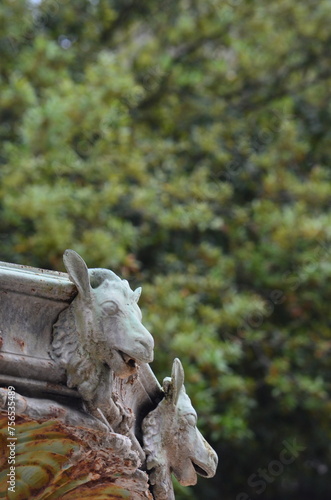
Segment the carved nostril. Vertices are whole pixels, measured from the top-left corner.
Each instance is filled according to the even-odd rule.
[[[150,352],[154,350],[153,349],[154,345],[152,343],[145,340],[140,340],[140,342],[146,352]]]
[[[154,347],[154,342],[152,336],[150,339],[146,339],[144,336],[142,339],[141,337],[138,341],[142,347],[143,351],[144,352],[146,357],[148,357],[148,362],[149,362],[153,361]]]
[[[138,339],[140,343],[144,348],[147,351],[153,350],[154,346],[154,340],[150,333],[146,330],[146,334],[145,335],[141,335],[139,339]]]

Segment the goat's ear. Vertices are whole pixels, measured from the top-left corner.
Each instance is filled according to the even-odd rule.
[[[78,290],[78,292],[84,296],[90,296],[91,290],[88,269],[84,261],[80,255],[76,252],[72,250],[68,249],[64,252],[63,260],[70,279],[76,286]]]
[[[184,384],[184,371],[181,363],[179,359],[177,358],[176,357],[173,363],[171,377],[172,381],[173,403],[173,404],[177,404],[179,398],[180,392]]]
[[[133,292],[133,296],[134,302],[138,303],[142,290],[142,289],[143,288],[139,287]]]

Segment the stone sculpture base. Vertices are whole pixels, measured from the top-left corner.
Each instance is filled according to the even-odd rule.
[[[83,259],[75,251],[67,250],[63,257],[68,274],[0,262],[0,498],[19,500],[81,500],[88,499],[175,500],[171,477],[172,471],[182,485],[195,485],[198,474],[207,478],[216,474],[217,456],[197,429],[197,416],[185,391],[183,367],[178,359],[174,360],[171,378],[166,378],[162,388],[149,365],[153,358],[153,338],[143,324],[138,302],[141,288],[132,291],[128,283],[107,269],[88,269]]]
[[[23,397],[16,394],[15,438],[8,435],[7,389],[0,389],[0,498],[31,499],[37,500],[59,498],[64,500],[101,499],[112,499],[153,500],[149,488],[147,474],[139,469],[141,462],[137,452],[133,450],[131,441],[128,437],[111,432],[101,423],[86,414],[66,408],[51,401]],[[47,408],[50,416],[41,418],[37,416],[42,409],[43,414]],[[14,486],[13,490],[8,489],[11,479]],[[11,456],[14,470],[11,476]]]

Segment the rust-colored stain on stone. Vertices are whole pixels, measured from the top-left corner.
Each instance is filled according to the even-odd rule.
[[[53,406],[50,407],[51,413],[51,418],[58,418],[65,415],[66,412],[65,409],[60,408]]]
[[[21,350],[23,350],[25,346],[25,342],[21,339],[14,337],[13,338],[13,339],[19,346]]]
[[[103,500],[153,500],[149,491],[147,475],[141,472],[137,475],[138,460],[130,460],[127,455],[130,447],[126,448],[126,438],[115,434],[105,436],[94,430],[69,426],[56,420],[37,421],[22,415],[17,415],[16,424],[16,480],[17,488],[15,500],[23,500],[45,498],[57,498],[67,500],[82,500],[86,499]],[[7,416],[4,410],[0,415],[0,464],[2,472],[8,472],[8,447],[1,444],[7,442]],[[0,481],[0,498],[4,498],[7,486]],[[59,413],[54,407],[54,415]]]

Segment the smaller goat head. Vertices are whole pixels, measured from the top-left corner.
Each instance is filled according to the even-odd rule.
[[[165,378],[163,382],[164,398],[155,409],[143,421],[144,442],[147,459],[147,469],[152,470],[151,477],[154,497],[158,500],[168,500],[174,498],[171,484],[170,475],[171,471],[180,483],[185,486],[197,484],[197,474],[207,478],[213,477],[216,471],[218,460],[216,453],[202,436],[197,427],[197,415],[185,390],[184,383],[184,372],[180,359],[174,359],[171,378]],[[165,475],[165,470],[169,480]]]
[[[218,460],[215,452],[201,434],[197,427],[197,414],[193,407],[190,399],[185,390],[184,381],[184,371],[180,360],[176,358],[173,363],[171,378],[166,378],[163,383],[163,387],[165,394],[165,399],[171,408],[170,413],[172,417],[172,429],[177,433],[178,439],[173,440],[173,446],[171,446],[171,469],[175,476],[182,485],[186,486],[195,484],[197,481],[197,474],[207,478],[212,477],[215,475]]]
[[[71,281],[76,285],[78,293],[73,302],[73,310],[76,327],[79,336],[90,356],[98,361],[109,366],[116,376],[125,378],[135,373],[139,364],[153,362],[153,353],[154,343],[153,338],[146,328],[141,324],[141,311],[137,304],[142,288],[132,291],[127,281],[121,279],[112,271],[105,269],[88,269],[83,259],[74,250],[66,250],[64,257],[64,263]]]

